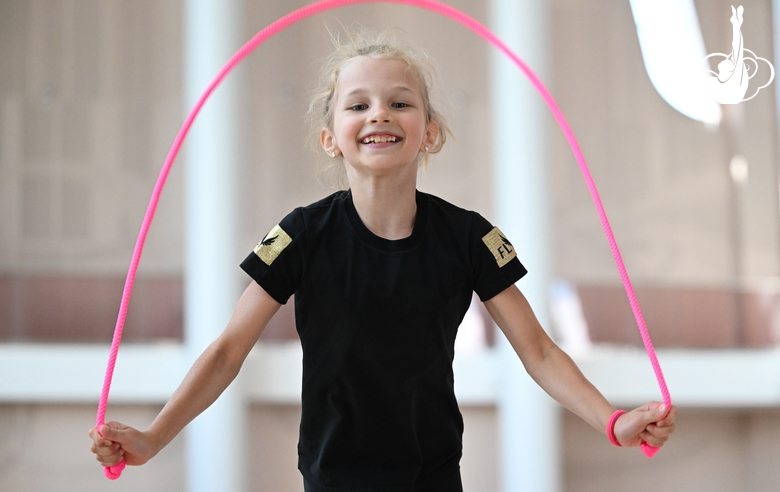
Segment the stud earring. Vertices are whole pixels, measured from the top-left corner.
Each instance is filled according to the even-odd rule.
[[[332,158],[335,158],[336,156],[336,152],[334,151],[333,150],[330,154]]]
[[[425,146],[424,149],[425,152],[428,152],[429,148],[428,146]]]

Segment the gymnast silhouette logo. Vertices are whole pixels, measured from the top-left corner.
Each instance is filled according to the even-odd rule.
[[[736,9],[732,6],[732,15],[730,19],[732,26],[732,50],[730,54],[714,53],[707,56],[705,62],[711,58],[722,59],[717,65],[718,73],[708,70],[715,77],[709,77],[709,83],[716,101],[721,104],[737,104],[751,99],[757,95],[760,90],[768,86],[774,79],[774,66],[767,60],[758,56],[750,50],[744,47],[744,42],[741,30],[744,9],[742,5]],[[765,84],[758,87],[749,97],[745,97],[751,80],[759,71],[759,61],[766,63],[769,69],[769,79]]]

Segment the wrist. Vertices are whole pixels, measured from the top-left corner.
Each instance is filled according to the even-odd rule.
[[[615,434],[615,425],[619,417],[625,414],[626,412],[622,410],[616,410],[611,416],[607,424],[606,429],[607,436],[609,440],[613,445],[618,447],[622,447]]]
[[[154,424],[141,433],[143,434],[147,447],[148,457],[150,459],[157,455],[172,439],[166,437],[162,431],[162,429],[156,428]]]

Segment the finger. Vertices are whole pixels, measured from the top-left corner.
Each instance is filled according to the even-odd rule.
[[[94,441],[94,446],[102,448],[109,447],[115,444],[115,441],[103,438],[100,438],[96,441]]]
[[[644,411],[652,411],[664,406],[664,404],[660,402],[653,401],[653,402],[646,403],[646,404],[640,407],[639,406],[639,410]]]
[[[97,455],[100,449],[102,454],[106,454],[104,450],[109,449],[115,450],[119,448],[121,444],[116,442],[101,438],[91,444],[90,450]]]
[[[663,403],[651,402],[642,407],[640,407],[639,418],[645,425],[654,424],[664,419],[669,412],[667,408]]]
[[[104,448],[109,447],[114,444],[114,442],[109,440],[103,439],[98,439],[100,440],[93,441],[92,448]]]
[[[116,422],[110,422],[100,427],[98,431],[101,437],[111,442],[122,442],[122,438],[124,435],[124,426]]]
[[[616,423],[616,432],[619,439],[629,440],[636,439],[637,436],[663,417],[665,410],[662,404],[655,402],[651,402],[640,407],[620,417]],[[617,428],[621,424],[620,431]],[[626,420],[622,421],[625,416]]]
[[[113,428],[108,426],[109,425],[103,424],[98,430],[99,435],[104,438],[109,439],[114,436],[111,436],[115,433],[114,432]]]
[[[666,427],[673,426],[677,415],[678,411],[677,407],[672,406],[670,410],[666,416],[662,419],[657,422],[657,426],[658,425],[662,427]]]
[[[120,449],[112,453],[103,455],[99,454],[96,454],[95,457],[96,460],[102,463],[120,461],[124,454],[124,450]]]
[[[120,451],[120,443],[113,443],[112,445],[103,447],[99,446],[94,446],[93,453],[100,456],[110,456],[115,454]]]
[[[646,438],[662,439],[667,440],[671,434],[674,430],[674,426],[661,427],[650,423],[640,435],[644,440],[648,440]]]
[[[641,432],[640,436],[644,442],[654,447],[662,447],[668,440],[668,436],[662,437],[658,437],[648,432]]]
[[[647,442],[652,445],[656,442],[661,441],[665,442],[669,437],[663,430],[656,427],[649,427],[649,428],[641,432],[640,436],[643,441]]]
[[[113,466],[117,464],[123,460],[124,456],[124,450],[120,450],[110,455],[104,456],[100,455],[96,455],[96,460],[104,466]]]
[[[652,409],[651,411],[654,415],[658,416],[657,417],[656,421],[660,420],[664,418],[668,415],[669,411],[669,410],[666,405],[662,404],[660,404]]]
[[[673,425],[664,427],[651,424],[646,427],[645,431],[654,436],[659,438],[664,437],[668,438],[675,430],[675,426]]]
[[[98,459],[98,461],[102,466],[107,467],[111,467],[115,466],[124,460],[123,459],[122,457],[112,457],[111,459],[105,458]]]
[[[102,436],[96,427],[94,427],[89,430],[88,434],[95,444],[99,446],[107,446],[114,442]]]

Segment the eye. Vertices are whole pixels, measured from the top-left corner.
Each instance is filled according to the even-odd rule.
[[[396,102],[392,104],[392,107],[397,108],[404,108],[409,107],[409,104],[404,102]]]
[[[357,103],[359,104],[354,104],[348,107],[349,110],[356,111],[362,111],[366,110],[368,106],[367,105],[362,103]]]

